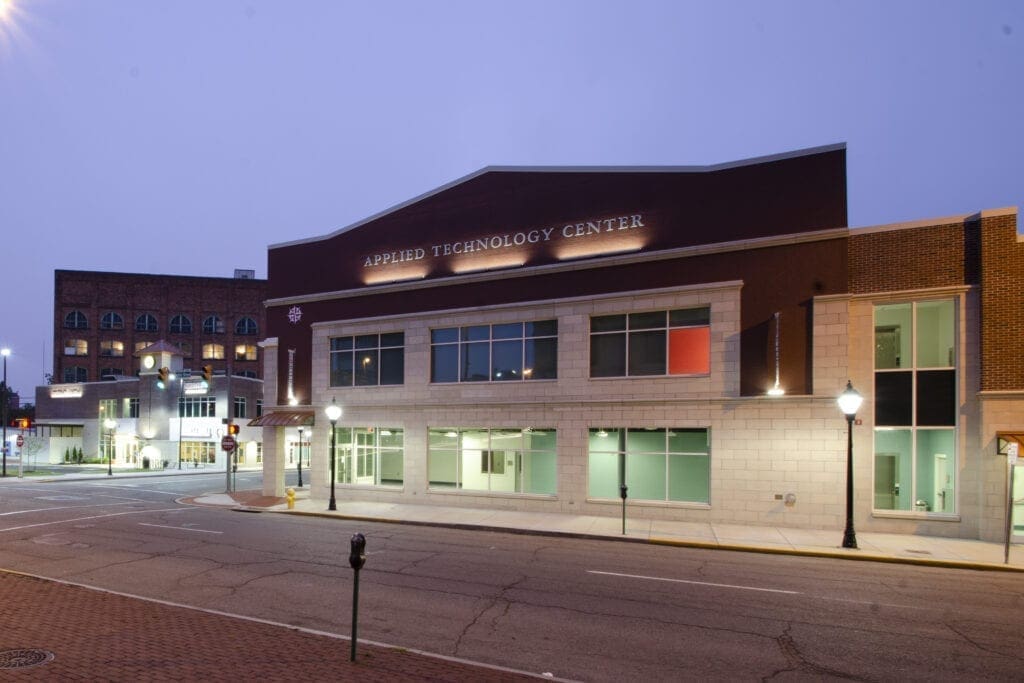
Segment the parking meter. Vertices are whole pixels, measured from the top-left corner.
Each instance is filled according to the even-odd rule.
[[[620,487],[620,497],[625,500],[627,498],[627,494],[628,488],[625,484],[621,484]]]
[[[349,559],[350,565],[354,570],[360,570],[365,563],[365,550],[366,540],[364,535],[360,533],[356,533],[352,537],[350,542],[351,546]]]
[[[358,614],[358,597],[359,573],[365,562],[365,550],[366,540],[364,534],[356,533],[351,537],[349,562],[354,571],[352,610],[352,630],[350,656],[350,661],[355,661],[356,657]]]
[[[620,496],[622,500],[622,534],[625,535],[626,533],[626,503],[628,488],[626,484],[622,483],[620,486]]]

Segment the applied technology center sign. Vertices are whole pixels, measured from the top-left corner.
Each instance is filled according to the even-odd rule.
[[[408,263],[452,256],[485,252],[490,253],[531,244],[569,240],[585,240],[608,234],[645,228],[642,213],[609,218],[591,219],[559,226],[490,235],[483,237],[378,253],[365,256],[363,267],[369,269],[403,263]]]

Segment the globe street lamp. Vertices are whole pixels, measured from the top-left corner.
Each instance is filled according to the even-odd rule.
[[[303,439],[303,427],[299,426],[297,430],[298,432],[298,485],[299,489],[303,486],[302,473]]]
[[[846,523],[843,540],[842,547],[856,549],[857,544],[853,521],[853,451],[852,428],[856,414],[863,401],[863,396],[852,387],[852,383],[848,380],[847,386],[837,399],[839,407],[846,417],[848,425],[847,456],[846,507]]]
[[[11,352],[9,348],[3,348],[0,352],[3,358],[3,377],[2,432],[2,476],[6,478],[7,435],[8,410],[10,394],[7,383],[7,358]]]
[[[112,458],[114,446],[114,433],[118,423],[113,418],[108,418],[103,421],[103,426],[108,430],[108,440],[106,445],[108,460],[108,476],[112,476]]]
[[[330,487],[330,497],[328,510],[332,511],[336,510],[335,485],[336,474],[335,463],[336,437],[336,423],[342,413],[341,407],[336,404],[336,400],[333,397],[331,404],[325,408],[325,412],[331,425],[330,454],[330,472],[331,476]]]

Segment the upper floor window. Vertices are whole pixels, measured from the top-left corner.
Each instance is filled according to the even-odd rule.
[[[254,335],[258,333],[258,327],[256,322],[250,317],[243,317],[236,322],[235,329],[235,333],[239,335]]]
[[[235,376],[249,378],[257,378],[257,373],[252,370],[238,370],[233,373]]]
[[[235,396],[233,400],[233,417],[237,419],[242,419],[246,418],[247,401],[245,396]]]
[[[88,329],[88,321],[85,315],[80,311],[77,310],[67,313],[64,319],[64,327],[67,329]]]
[[[179,399],[179,417],[216,417],[216,404],[215,397],[211,396],[181,396]]]
[[[108,312],[103,314],[100,321],[100,330],[120,330],[124,328],[124,324],[122,316],[115,312]]]
[[[557,320],[544,320],[532,322],[523,322],[435,329],[431,331],[431,382],[512,381],[557,378]]]
[[[191,342],[182,341],[180,342],[174,342],[174,344],[182,353],[183,357],[188,358],[193,358],[193,351]]]
[[[158,331],[158,324],[157,320],[152,314],[145,313],[137,316],[135,323],[135,331],[154,332]]]
[[[83,339],[69,339],[65,341],[64,348],[64,355],[69,356],[84,356],[88,355],[88,341]]]
[[[330,356],[330,386],[347,386],[396,385],[404,383],[404,332],[363,335],[332,338]]]
[[[104,367],[106,368],[101,368],[99,374],[101,379],[109,378],[119,376],[123,376],[123,368],[115,367]]]
[[[78,366],[64,367],[63,378],[64,383],[79,383],[88,381],[88,372],[86,368]]]
[[[155,343],[151,341],[136,341],[134,344],[134,352],[138,352],[147,347]]]
[[[239,344],[235,346],[235,350],[234,359],[240,361],[253,361],[257,360],[257,346],[249,344]]]
[[[263,399],[256,399],[256,403],[255,410],[257,419],[263,415]]]
[[[172,317],[169,324],[169,331],[172,333],[180,333],[185,334],[192,333],[192,322],[186,315],[179,314]]]
[[[122,409],[122,413],[125,417],[134,418],[138,418],[140,415],[140,402],[139,398],[123,398],[124,404]]]
[[[102,425],[104,419],[115,419],[119,417],[118,412],[118,399],[100,399],[98,406],[98,412],[100,425],[106,429],[106,427]]]
[[[590,377],[600,377],[687,375],[709,374],[710,369],[710,309],[700,308],[599,316],[591,317],[590,348]]]
[[[100,356],[107,357],[124,357],[124,344],[122,341],[112,340],[104,340],[100,342]]]
[[[206,334],[224,333],[224,324],[222,319],[214,314],[204,319],[202,325],[202,332]]]
[[[211,343],[202,345],[202,360],[219,360],[224,359],[224,345]]]

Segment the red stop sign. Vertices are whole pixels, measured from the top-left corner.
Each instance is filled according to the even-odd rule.
[[[233,451],[236,445],[236,442],[233,436],[229,435],[222,436],[221,445],[222,450],[227,451]]]

